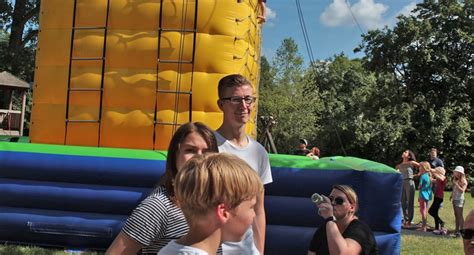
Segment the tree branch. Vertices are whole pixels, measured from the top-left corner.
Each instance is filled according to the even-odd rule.
[[[21,42],[21,47],[24,47],[26,44],[27,43],[31,40],[32,40],[32,38],[38,34],[38,29],[36,29],[28,31],[28,33],[25,37]]]
[[[34,16],[38,13],[39,13],[40,7],[41,6],[37,5],[36,6],[23,16],[23,17],[20,22],[20,24],[24,25]]]

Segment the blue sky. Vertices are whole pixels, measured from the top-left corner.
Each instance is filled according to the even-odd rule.
[[[393,27],[399,14],[409,15],[411,10],[422,0],[300,0],[301,6],[315,59],[326,59],[342,52],[351,58],[364,56],[360,53],[355,55],[352,50],[362,42],[361,31],[365,33],[370,29],[383,28],[384,26]],[[295,0],[267,0],[267,21],[264,25],[263,34],[262,54],[271,60],[284,38],[291,37],[297,42],[299,51],[308,62],[308,56],[299,22],[297,9]]]

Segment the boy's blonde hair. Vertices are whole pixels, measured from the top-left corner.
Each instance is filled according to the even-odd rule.
[[[195,215],[202,215],[222,203],[229,207],[232,210],[244,201],[251,199],[263,191],[263,186],[257,173],[244,161],[236,156],[224,153],[210,153],[199,156],[196,156],[186,162],[186,164],[179,170],[175,179],[175,183],[174,187],[176,200],[187,219],[191,218]]]

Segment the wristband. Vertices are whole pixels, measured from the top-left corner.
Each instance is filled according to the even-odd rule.
[[[331,216],[325,219],[325,223],[331,222],[332,221],[333,222],[337,221],[336,220],[335,216]]]

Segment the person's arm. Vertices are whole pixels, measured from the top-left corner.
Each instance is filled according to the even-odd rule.
[[[352,254],[356,255],[361,253],[362,249],[361,245],[356,241],[350,238],[344,238],[340,232],[335,222],[329,221],[331,222],[326,223],[326,228],[329,252],[331,254],[339,254],[352,255]]]
[[[338,228],[336,222],[332,221],[326,222],[326,232],[328,244],[329,254],[343,254],[356,255],[361,253],[362,249],[360,244],[356,241],[350,238],[344,238]],[[331,203],[328,197],[323,196],[324,202],[318,205],[318,212],[323,219],[326,219],[333,215],[333,208]]]
[[[417,168],[421,165],[417,162],[413,160],[414,161],[410,161],[412,165],[413,166]]]
[[[420,190],[422,186],[423,186],[426,181],[424,177],[422,176],[424,175],[421,175],[419,183],[418,190]]]
[[[257,203],[255,209],[255,215],[256,213],[255,219],[252,225],[253,232],[254,236],[254,240],[256,247],[262,255],[264,254],[265,236],[266,225],[266,221],[264,205],[264,191],[257,196]]]
[[[258,2],[258,7],[260,14],[256,16],[259,21],[259,23],[264,23],[266,20],[266,5],[264,1],[260,0]]]
[[[307,255],[316,255],[316,253],[311,251],[308,251]]]
[[[467,181],[460,181],[459,186],[460,190],[462,190],[462,192],[465,192],[467,188]]]
[[[138,251],[142,248],[142,245],[138,242],[127,235],[121,231],[114,240],[110,246],[107,250],[105,254],[108,255],[113,255],[117,254],[126,255],[136,255]]]

